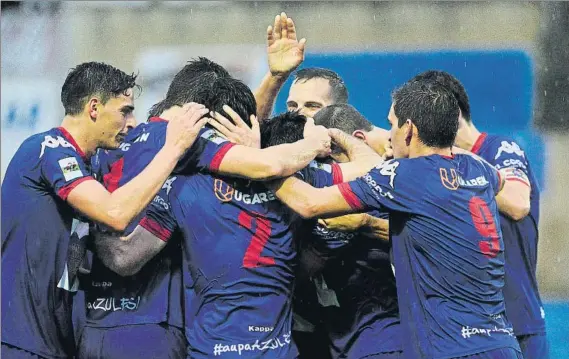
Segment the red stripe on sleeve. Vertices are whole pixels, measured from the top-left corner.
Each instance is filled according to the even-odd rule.
[[[144,217],[139,224],[141,226],[154,235],[158,238],[165,242],[167,242],[171,236],[172,232],[164,227],[156,221],[147,217]]]
[[[333,163],[331,167],[332,167],[333,184],[335,185],[343,182],[343,174],[341,168],[338,163]]]
[[[213,158],[209,166],[211,170],[216,171],[218,170],[222,161],[224,157],[227,153],[235,144],[233,143],[228,143],[224,145],[223,145],[213,157]]]
[[[96,180],[91,176],[87,176],[85,177],[79,178],[76,180],[70,183],[59,189],[58,193],[59,197],[65,201],[68,197],[72,190],[76,188],[79,184],[89,180]]]
[[[349,184],[350,183],[345,182],[339,184],[338,187],[342,195],[346,201],[352,209],[357,210],[363,209],[363,206],[358,198],[353,192]]]
[[[124,157],[117,161],[112,164],[109,172],[103,176],[103,182],[106,189],[111,193],[118,189],[120,180],[123,176],[124,162]]]
[[[505,179],[507,180],[505,181],[517,181],[522,183],[531,188],[531,186],[529,182],[524,180],[524,179],[521,178],[509,177]]]
[[[475,153],[473,154],[478,154],[479,151],[487,136],[487,133],[481,133],[480,135],[472,147],[470,152]]]

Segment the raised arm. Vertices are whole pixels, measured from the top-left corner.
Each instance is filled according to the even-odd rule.
[[[291,73],[301,64],[304,59],[305,39],[298,41],[294,21],[283,12],[275,17],[274,26],[269,26],[267,30],[267,51],[268,55],[269,71],[264,77],[259,87],[254,93],[257,104],[257,115],[260,120],[270,118],[276,98],[281,88]]]
[[[279,180],[269,183],[268,186],[282,202],[305,219],[314,218],[323,218],[336,216],[356,212],[344,198],[338,186],[322,188],[316,188],[297,178],[293,177]]]
[[[344,182],[353,180],[367,173],[375,166],[383,162],[383,158],[370,147],[362,141],[359,140],[354,137],[349,135],[338,129],[330,129],[329,132],[332,139],[337,145],[345,151],[351,162],[339,163],[342,173],[342,177]]]
[[[315,126],[313,120],[309,120],[305,126],[304,139],[291,144],[285,144],[261,149],[242,146],[234,146],[226,153],[221,162],[217,172],[223,174],[236,176],[258,180],[263,180],[286,177],[291,175],[308,165],[316,156],[325,156],[329,155],[331,142],[327,129],[322,126]]]
[[[208,121],[201,117],[209,111],[204,106],[196,104],[184,105],[182,113],[168,123],[165,145],[158,153],[150,164],[136,177],[112,193],[108,192],[99,182],[91,180],[82,182],[72,189],[67,198],[68,203],[91,219],[121,232],[125,230],[129,223],[144,209],[157,193],[184,153],[193,143],[201,128]]]

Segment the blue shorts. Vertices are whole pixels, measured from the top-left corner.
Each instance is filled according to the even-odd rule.
[[[175,327],[162,324],[142,324],[108,328],[104,328],[84,327],[79,343],[77,357],[79,359],[123,359],[127,358],[148,359],[177,359],[186,357],[187,349],[187,343],[183,330]]]
[[[518,336],[517,338],[522,351],[523,357],[525,359],[549,359],[549,347],[546,335],[544,332],[539,334],[534,334]]]
[[[524,359],[521,353],[515,349],[511,348],[501,348],[499,349],[495,349],[471,355],[466,356],[462,356],[455,359],[515,359]]]
[[[2,343],[1,346],[1,352],[2,358],[17,359],[45,359],[45,358],[37,355],[28,351],[18,348],[8,344]]]

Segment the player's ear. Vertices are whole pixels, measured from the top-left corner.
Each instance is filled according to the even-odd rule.
[[[366,140],[366,136],[364,132],[360,130],[357,130],[353,132],[352,135],[353,136],[367,143]]]
[[[413,126],[414,128],[413,122],[409,119],[408,118],[405,124],[405,141],[407,146],[410,146],[411,140],[413,136]]]
[[[93,97],[88,100],[88,101],[86,105],[86,109],[88,113],[92,120],[96,120],[98,116],[99,112],[99,107],[101,106],[101,102],[99,98],[97,97]]]

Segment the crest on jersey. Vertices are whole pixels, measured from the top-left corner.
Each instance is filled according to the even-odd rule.
[[[445,168],[440,168],[440,175],[441,181],[444,187],[450,190],[456,190],[459,188],[459,184],[458,177],[456,171],[452,168],[448,170]]]
[[[234,188],[223,181],[219,179],[215,179],[214,184],[214,193],[217,198],[222,202],[230,202],[233,198],[234,192],[235,192]]]
[[[77,159],[74,157],[68,157],[58,161],[60,167],[64,176],[66,182],[83,176],[83,174],[78,163]]]

